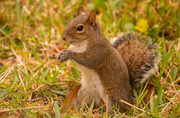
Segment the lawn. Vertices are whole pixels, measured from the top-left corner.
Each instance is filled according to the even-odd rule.
[[[88,13],[92,9],[96,10],[98,20],[102,27],[103,33],[108,40],[123,32],[137,32],[150,37],[159,44],[160,48],[159,51],[162,58],[159,68],[159,72],[149,78],[147,82],[138,88],[133,90],[133,93],[136,103],[131,105],[131,108],[125,113],[121,113],[117,112],[112,115],[118,118],[123,117],[175,117],[173,118],[180,117],[180,33],[180,0],[133,0],[103,0],[105,1],[97,0],[81,0],[1,0],[0,3],[0,116],[5,118],[8,117],[54,117],[59,118],[61,109],[62,102],[69,90],[71,90],[73,86],[80,84],[81,74],[70,60],[61,64],[57,59],[57,54],[60,50],[68,48],[68,43],[62,41],[61,36],[68,21],[75,17],[77,9],[80,5],[83,5],[84,11]],[[101,108],[93,110],[92,107],[88,108],[85,105],[83,109],[77,110],[73,110],[65,114],[66,117],[108,117],[105,111]],[[150,97],[149,102],[146,104],[144,100],[145,95]],[[153,87],[152,89],[147,89],[150,82]],[[148,95],[148,91],[153,94]]]

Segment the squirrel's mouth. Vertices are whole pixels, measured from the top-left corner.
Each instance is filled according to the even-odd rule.
[[[69,44],[73,44],[77,41],[69,41]]]

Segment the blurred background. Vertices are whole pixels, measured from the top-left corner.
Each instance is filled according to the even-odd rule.
[[[139,90],[136,94],[136,100],[140,103],[135,105],[146,112],[139,111],[132,108],[128,113],[124,114],[115,113],[117,116],[132,117],[141,116],[145,117],[147,116],[160,117],[164,116],[175,117],[180,117],[180,74],[179,70],[180,60],[180,0],[102,0],[22,0],[0,0],[0,116],[5,117],[59,117],[60,107],[65,95],[75,85],[80,84],[81,75],[70,61],[61,64],[56,58],[58,51],[68,48],[68,44],[62,41],[61,36],[68,21],[76,16],[77,9],[81,4],[84,8],[84,12],[89,13],[93,8],[96,12],[98,21],[101,25],[103,32],[107,39],[110,39],[123,32],[138,32],[150,37],[161,46],[160,51],[162,57],[162,61],[159,73],[152,77],[152,81],[156,87],[156,90],[153,90],[156,96],[151,96],[153,100],[149,103],[150,108],[143,106],[142,95],[146,95],[145,91]],[[82,116],[87,117],[90,111],[74,111],[69,113],[68,117],[72,116],[77,117]],[[96,117],[96,115],[92,112],[89,116]],[[102,117],[103,112],[96,111]]]

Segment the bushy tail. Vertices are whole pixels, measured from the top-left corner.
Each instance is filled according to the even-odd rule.
[[[144,37],[139,34],[130,33],[126,33],[124,34],[123,34],[119,37],[110,41],[113,46],[119,51],[126,64],[128,68],[130,80],[130,84],[133,86],[137,85],[137,84],[145,82],[149,76],[156,73],[158,69],[158,64],[159,64],[161,60],[160,55],[157,50],[159,46],[153,42],[150,38],[144,36]]]

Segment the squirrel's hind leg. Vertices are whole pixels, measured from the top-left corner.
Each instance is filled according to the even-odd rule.
[[[81,87],[78,92],[77,99],[75,106],[75,108],[80,109],[82,105],[83,100],[85,99],[85,103],[87,104],[91,103],[89,102],[93,100],[92,99],[90,95],[88,95],[88,93],[86,89],[81,86]]]
[[[95,104],[94,107],[100,107],[103,101],[100,97],[96,96],[93,96],[91,92],[90,94],[90,91],[88,89],[81,86],[81,87],[78,92],[77,99],[75,106],[75,108],[80,109],[82,105],[83,100],[85,100],[85,105],[86,103],[89,107],[92,103],[94,99],[95,100]]]
[[[108,96],[108,102],[111,103],[109,107],[111,108],[110,111],[108,109],[108,113],[113,111],[112,110],[113,105],[114,105],[116,109],[114,110],[117,110],[121,112],[123,112],[127,111],[127,107],[128,107],[127,105],[121,102],[121,100],[122,100],[131,104],[132,102],[131,92],[129,91],[132,90],[127,88],[129,87],[125,87],[121,88],[117,88],[112,91],[115,92],[109,95]]]

